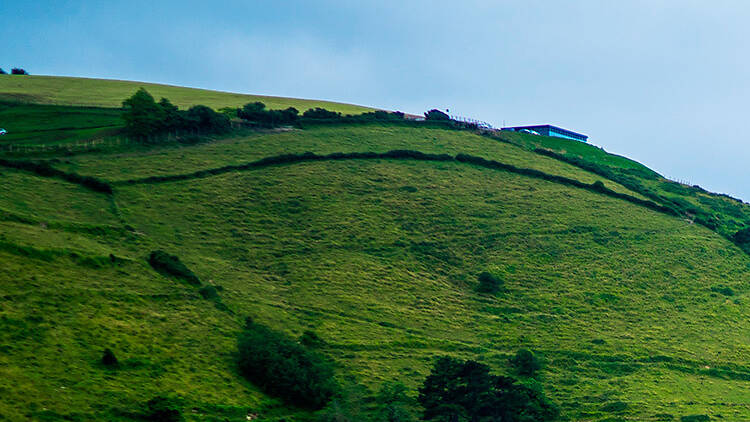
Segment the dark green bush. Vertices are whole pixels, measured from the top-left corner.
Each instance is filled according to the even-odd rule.
[[[305,330],[299,339],[299,342],[306,347],[311,348],[316,348],[321,347],[325,345],[325,341],[321,338],[314,332],[309,330]]]
[[[201,283],[199,278],[181,262],[177,256],[172,255],[160,250],[150,252],[148,259],[149,264],[157,271],[165,275],[171,276],[187,282],[192,285],[200,285]]]
[[[25,70],[21,68],[12,68],[11,70],[11,74],[14,75],[29,75],[29,73]]]
[[[210,285],[207,285],[198,290],[200,291],[199,292],[204,299],[215,299],[219,297],[218,292],[218,291],[215,287]]]
[[[341,118],[341,113],[330,111],[319,107],[315,107],[317,108],[312,108],[305,111],[302,116],[308,119],[337,119]]]
[[[424,113],[425,119],[425,120],[432,121],[449,121],[450,119],[449,115],[441,111],[436,109],[432,109]]]
[[[197,131],[204,133],[222,133],[227,131],[231,128],[229,117],[210,108],[202,105],[196,105],[185,111],[181,111],[167,99],[163,98],[157,103],[151,95],[144,88],[140,88],[134,95],[123,101],[124,111],[122,117],[125,122],[125,129],[128,134],[142,139],[146,139],[164,132]]]
[[[116,357],[111,349],[107,348],[108,349],[105,349],[102,356],[101,361],[102,364],[109,367],[113,367],[118,366],[118,361]]]
[[[731,236],[731,240],[741,248],[746,251],[750,251],[750,227],[746,227],[738,231]]]
[[[530,377],[534,376],[537,371],[541,368],[541,364],[536,356],[530,350],[524,349],[519,349],[516,354],[511,360],[511,363],[514,367],[519,375]]]
[[[272,127],[282,125],[288,125],[296,123],[299,117],[299,111],[292,107],[282,110],[266,110],[265,105],[261,102],[249,103],[237,110],[237,116],[247,121],[260,126],[267,127]]]
[[[497,293],[504,282],[497,277],[490,273],[485,271],[479,274],[478,278],[479,284],[476,290],[482,293]]]
[[[124,110],[122,117],[125,122],[126,131],[132,136],[143,137],[156,133],[164,129],[164,122],[166,117],[165,112],[155,101],[153,97],[144,88],[140,88],[135,94],[123,101],[122,105]]]
[[[158,395],[147,402],[147,409],[145,417],[146,420],[157,422],[179,422],[184,421],[181,411],[181,408],[176,400]]]
[[[187,110],[184,115],[183,126],[174,129],[196,130],[202,132],[219,133],[223,133],[230,130],[230,121],[228,117],[206,106],[200,105],[196,105]]]
[[[377,415],[377,420],[385,422],[404,422],[413,421],[416,419],[410,410],[412,406],[412,400],[408,397],[406,386],[400,382],[385,382],[382,386],[376,397]]]
[[[419,401],[424,409],[423,419],[428,420],[450,421],[463,420],[532,421],[542,422],[555,420],[559,414],[559,409],[544,396],[540,385],[533,383],[527,385],[519,384],[513,378],[489,374],[489,367],[474,361],[461,361],[447,356],[437,360],[430,374],[419,391]]]
[[[732,288],[724,285],[719,285],[715,286],[711,286],[711,291],[714,292],[719,293],[726,296],[733,296],[735,293]]]
[[[306,348],[283,334],[256,323],[251,322],[240,335],[238,343],[239,353],[239,368],[242,375],[268,393],[280,397],[292,405],[316,409],[320,409],[326,405],[339,389],[333,378],[333,371],[329,363],[319,354]]]

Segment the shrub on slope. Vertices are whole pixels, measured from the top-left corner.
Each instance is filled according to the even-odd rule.
[[[281,397],[290,404],[315,409],[323,408],[333,396],[338,388],[333,378],[333,371],[330,365],[317,353],[309,350],[281,333],[272,330],[260,324],[249,322],[238,340],[239,356],[239,368],[243,376],[270,394]]]
[[[160,250],[150,252],[148,259],[149,264],[157,271],[163,274],[175,277],[196,286],[201,284],[201,282],[197,275],[195,274],[183,264],[177,256],[172,255]]]

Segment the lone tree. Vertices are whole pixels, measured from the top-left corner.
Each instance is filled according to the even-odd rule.
[[[537,371],[542,368],[538,359],[530,350],[524,349],[519,349],[516,354],[511,360],[511,362],[516,369],[519,375],[530,377],[534,376]]]
[[[25,70],[21,68],[12,68],[11,73],[14,75],[28,75],[29,73]]]
[[[545,422],[555,420],[559,414],[558,408],[544,396],[541,388],[518,384],[514,378],[492,375],[489,371],[489,367],[474,361],[462,361],[448,357],[442,357],[436,361],[435,365],[419,391],[419,402],[424,407],[424,420],[455,422],[468,420],[473,422],[484,421],[522,422],[531,421]]]
[[[479,274],[478,278],[479,284],[477,287],[477,291],[481,293],[494,293],[498,292],[503,283],[502,280],[490,273],[485,271]]]
[[[439,121],[449,121],[450,119],[449,115],[441,111],[436,109],[432,109],[424,113],[425,117],[426,120]]]
[[[132,135],[138,137],[145,137],[161,130],[164,126],[165,114],[164,110],[144,88],[140,88],[133,96],[123,101],[122,105],[125,110],[122,116],[126,124],[126,130]]]
[[[104,350],[103,355],[101,360],[102,364],[109,367],[113,367],[117,366],[119,362],[111,349],[108,348]]]

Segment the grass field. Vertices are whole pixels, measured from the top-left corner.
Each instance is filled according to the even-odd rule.
[[[288,153],[377,152],[399,149],[445,154],[466,153],[591,184],[597,181],[618,192],[639,196],[637,192],[576,165],[533,152],[541,146],[623,172],[657,190],[741,221],[748,207],[726,198],[687,189],[680,191],[636,163],[581,144],[520,135],[497,139],[465,131],[392,124],[356,124],[238,134],[190,146],[169,145],[58,156],[49,162],[56,168],[113,182],[114,194],[98,193],[65,181],[0,166],[0,265],[0,420],[138,421],[147,400],[157,395],[176,396],[188,421],[246,421],[315,420],[315,415],[265,395],[237,373],[236,339],[246,316],[295,337],[310,329],[326,341],[321,350],[334,360],[337,380],[361,405],[356,421],[366,419],[383,382],[401,380],[414,398],[435,357],[447,355],[480,360],[498,373],[512,374],[508,358],[520,348],[532,348],[544,363],[538,380],[569,421],[679,421],[682,416],[707,415],[713,420],[750,421],[750,342],[748,338],[750,257],[720,234],[683,217],[674,217],[591,190],[466,163],[388,159],[322,161],[275,165],[176,182],[123,184],[128,179],[191,173]],[[222,286],[221,299],[227,309],[201,297],[195,288],[155,272],[145,258],[157,248],[176,255],[207,284]],[[476,293],[478,273],[489,270],[505,281],[497,295]],[[123,364],[116,370],[99,364],[104,348],[111,348]]]
[[[201,104],[217,109],[224,107],[239,107],[250,102],[261,101],[270,109],[281,109],[293,106],[302,112],[310,108],[319,107],[348,114],[354,114],[374,110],[371,108],[334,102],[241,94],[130,81],[48,76],[34,76],[0,75],[0,100],[20,101],[29,103],[97,107],[120,108],[123,101],[142,87],[146,89],[157,99],[165,97],[180,108],[187,108],[193,105]]]
[[[124,126],[120,110],[103,108],[28,104],[7,102],[0,104],[0,126],[8,131],[7,135],[0,137],[0,144],[31,144],[38,145],[61,144],[83,140],[115,132]]]

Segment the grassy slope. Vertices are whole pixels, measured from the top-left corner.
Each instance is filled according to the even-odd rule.
[[[547,362],[540,381],[572,420],[653,420],[659,415],[709,414],[731,420],[749,420],[750,351],[747,335],[749,258],[726,240],[701,226],[588,191],[465,164],[387,160],[356,160],[285,165],[182,182],[118,187],[113,199],[64,182],[0,168],[0,184],[11,188],[0,199],[0,380],[0,419],[128,420],[149,398],[162,393],[180,394],[189,420],[244,420],[249,411],[268,417],[300,412],[282,407],[236,375],[233,363],[234,340],[244,314],[296,336],[310,328],[330,343],[325,351],[336,359],[339,376],[350,390],[355,382],[372,392],[384,381],[398,378],[414,389],[426,375],[432,357],[446,354],[479,359],[507,373],[507,356],[522,346],[539,351]],[[526,137],[512,145],[465,132],[376,125],[328,127],[230,138],[202,145],[61,157],[55,166],[112,180],[195,171],[288,152],[381,151],[398,148],[445,153],[464,152],[590,182],[601,177],[531,151],[539,140]],[[223,299],[235,313],[222,312],[186,285],[160,276],[148,267],[144,257],[157,247],[177,254],[205,281],[224,286]],[[476,274],[487,269],[506,279],[505,291],[494,298],[475,294]],[[111,347],[125,364],[119,371],[106,370],[96,363],[104,347]],[[620,166],[619,159],[583,149],[582,156]],[[602,408],[620,400],[627,408],[613,413]],[[711,290],[726,284],[736,293],[728,297]],[[624,192],[628,189],[606,180],[608,186]]]
[[[630,178],[657,195],[669,200],[684,204],[683,208],[692,208],[713,216],[718,221],[716,231],[725,236],[730,236],[737,231],[750,225],[750,208],[740,200],[723,195],[708,192],[697,186],[688,186],[667,179],[638,163],[625,157],[607,153],[602,149],[583,143],[571,143],[558,138],[520,134],[507,132],[501,132],[495,135],[499,138],[528,150],[539,148],[551,150],[569,157],[578,158],[598,166],[611,170],[623,177]]]
[[[0,126],[8,131],[7,135],[0,137],[0,144],[61,144],[78,140],[86,139],[112,132],[123,127],[120,111],[116,109],[85,107],[76,107],[53,105],[45,105],[10,103],[0,103]]]
[[[268,108],[275,109],[294,107],[302,111],[309,108],[322,107],[344,113],[354,114],[372,110],[371,108],[333,102],[240,94],[149,83],[98,79],[45,76],[28,76],[0,75],[0,99],[45,104],[103,107],[120,107],[123,100],[142,87],[147,89],[157,100],[162,97],[166,97],[174,104],[182,108],[200,104],[215,108],[230,107],[239,107],[249,102],[262,101]]]

